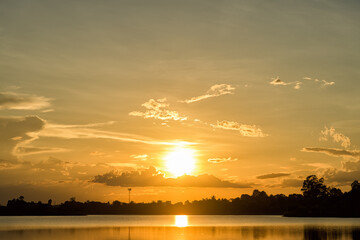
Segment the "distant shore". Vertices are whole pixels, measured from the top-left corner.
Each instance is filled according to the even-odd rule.
[[[115,201],[111,203],[107,202],[106,203],[93,201],[79,202],[74,197],[69,200],[57,205],[53,205],[50,198],[47,203],[37,202],[27,202],[23,195],[16,199],[9,200],[6,206],[0,206],[0,215],[5,216],[60,216],[83,215],[281,215],[287,217],[360,217],[360,184],[356,179],[351,185],[351,191],[343,193],[340,189],[325,186],[323,177],[319,179],[314,175],[310,175],[305,179],[301,190],[304,194],[291,194],[287,196],[283,194],[269,195],[265,191],[254,190],[252,195],[244,194],[237,198],[229,199],[212,197],[199,200],[174,203],[170,201],[155,201],[148,203],[123,202]]]

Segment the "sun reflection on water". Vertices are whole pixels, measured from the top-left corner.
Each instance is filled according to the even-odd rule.
[[[186,215],[176,215],[175,218],[175,226],[178,227],[187,227],[188,225],[188,216]]]

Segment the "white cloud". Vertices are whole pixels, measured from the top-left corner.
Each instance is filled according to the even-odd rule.
[[[268,136],[262,132],[262,130],[255,125],[252,125],[240,124],[236,122],[230,121],[223,120],[225,121],[217,121],[217,123],[216,125],[212,124],[209,124],[214,128],[218,128],[222,129],[229,130],[239,131],[241,135],[251,137],[263,137]]]
[[[145,112],[135,111],[129,113],[129,115],[134,116],[142,117],[146,119],[147,118],[152,118],[162,120],[168,120],[183,121],[188,119],[184,116],[180,116],[180,115],[177,111],[169,110],[166,108],[170,105],[166,103],[166,98],[162,98],[164,99],[156,99],[158,100],[151,99],[143,104],[141,105],[147,109]]]
[[[336,132],[335,128],[333,127],[327,128],[329,127],[325,127],[325,129],[320,132],[320,136],[319,140],[322,141],[327,141],[329,136],[330,137],[332,138],[334,142],[341,143],[341,146],[345,148],[348,148],[351,144],[350,138],[341,133]]]
[[[285,82],[280,79],[279,76],[275,78],[272,78],[272,81],[269,83],[272,85],[285,85],[283,86],[294,84],[291,82]]]
[[[0,92],[0,110],[3,109],[25,110],[35,110],[42,109],[46,108],[50,106],[50,101],[51,99],[40,96],[32,95],[28,94],[24,94],[12,92]]]
[[[272,78],[272,81],[269,83],[272,85],[278,86],[280,85],[285,86],[290,85],[294,85],[294,87],[293,88],[297,90],[301,88],[301,85],[305,82],[303,81],[297,81],[289,82],[285,82],[282,80],[281,80],[279,76],[275,78]],[[319,83],[323,87],[331,86],[335,84],[335,82],[329,82],[325,80],[313,79],[310,77],[303,77],[303,80],[308,81],[306,82],[312,81],[316,83]]]
[[[326,80],[322,80],[322,85],[323,87],[330,86],[334,85],[336,83],[332,81],[333,82],[327,82]]]
[[[235,88],[228,84],[218,84],[211,86],[211,87],[206,93],[206,94],[194,97],[179,102],[191,103],[206,99],[208,98],[215,97],[228,94],[234,94],[234,92]]]
[[[285,82],[280,79],[279,76],[275,78],[272,78],[272,81],[269,83],[272,85],[276,85],[274,86],[281,85],[285,86],[290,85],[294,85],[294,89],[300,89],[301,87],[302,82],[298,81],[292,82]]]
[[[137,159],[144,161],[147,160],[149,156],[146,154],[142,154],[138,155],[134,154],[129,156],[132,158]]]

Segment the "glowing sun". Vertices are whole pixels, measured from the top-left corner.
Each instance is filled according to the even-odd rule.
[[[165,157],[167,171],[168,171],[173,175],[176,177],[186,174],[190,174],[194,170],[196,161],[195,158],[194,150],[186,148],[180,147],[178,147],[168,154]]]

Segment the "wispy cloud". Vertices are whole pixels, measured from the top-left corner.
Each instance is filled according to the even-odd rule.
[[[333,148],[325,148],[309,147],[305,147],[307,148],[303,148],[302,151],[307,152],[314,152],[323,153],[331,156],[342,157],[351,157],[356,159],[360,159],[360,151],[356,150],[349,150]]]
[[[45,97],[27,94],[24,94],[12,92],[0,92],[0,110],[3,109],[27,110],[35,110],[42,109],[46,108],[50,106],[50,101],[51,99]]]
[[[293,84],[293,82],[285,82],[282,80],[281,80],[279,76],[275,78],[272,78],[272,81],[269,83],[272,85],[282,85],[284,86]]]
[[[258,176],[255,178],[260,179],[266,179],[277,178],[284,177],[292,175],[288,173],[270,173],[272,174],[267,174]]]
[[[139,143],[155,145],[175,145],[173,146],[182,145],[193,145],[194,143],[183,141],[159,141],[151,138],[133,134],[124,133],[108,131],[101,130],[94,128],[101,126],[114,123],[112,122],[107,122],[103,123],[99,123],[79,125],[67,125],[47,123],[42,131],[38,133],[38,136],[45,137],[52,137],[70,139],[89,139],[93,138],[106,139],[110,139],[118,141]]]
[[[24,117],[0,117],[0,159],[7,160],[15,160],[17,153],[17,149],[29,143],[37,138],[36,134],[44,128],[45,124],[44,120],[36,116],[28,116]]]
[[[227,157],[229,158],[210,158],[209,157],[208,162],[214,163],[218,163],[229,162],[236,161],[239,159],[235,158]]]
[[[317,162],[318,163],[305,163],[301,165],[308,166],[321,169],[331,168],[333,167],[329,164]]]
[[[158,100],[151,99],[143,104],[141,105],[147,109],[145,112],[135,111],[129,113],[129,115],[134,116],[136,116],[146,118],[152,118],[162,120],[169,120],[182,121],[187,120],[187,117],[183,116],[179,116],[181,115],[176,111],[171,110],[167,109],[169,105],[170,104],[166,103],[166,98],[162,98],[164,99],[156,99]]]
[[[329,82],[325,80],[320,80],[316,78],[306,77],[303,78],[304,80],[313,81],[317,83],[321,84],[322,87],[325,87],[335,85],[335,82],[331,81],[332,82]]]
[[[252,125],[240,124],[236,122],[232,121],[228,121],[224,120],[225,121],[217,121],[217,124],[209,124],[214,128],[216,128],[228,130],[239,131],[239,132],[242,136],[253,137],[263,137],[268,136],[262,132],[262,130],[255,125]]]
[[[149,156],[146,154],[142,154],[138,155],[135,154],[131,155],[130,156],[130,157],[136,159],[144,161],[148,159]]]
[[[207,174],[196,176],[189,175],[185,175],[175,178],[165,178],[163,173],[157,170],[153,167],[149,168],[141,171],[121,172],[117,172],[113,171],[102,175],[98,175],[93,178],[90,182],[101,183],[110,186],[135,187],[145,187],[149,186],[158,187],[211,187],[216,188],[220,187],[229,188],[249,188],[253,185],[248,183],[244,184],[240,183],[235,183],[228,181],[222,180],[212,175]]]
[[[111,154],[100,151],[93,151],[92,153],[91,151],[89,155],[92,156],[102,158],[107,158],[112,156]]]
[[[302,82],[298,81],[292,82],[285,82],[278,77],[274,78],[271,79],[273,80],[269,83],[272,85],[278,86],[279,85],[285,86],[290,85],[294,85],[294,89],[300,89],[301,87]]]
[[[234,92],[235,88],[228,84],[218,84],[211,86],[211,87],[206,93],[206,94],[190,98],[191,99],[188,99],[180,101],[180,102],[191,103],[195,102],[209,98],[216,97],[223,95],[230,94],[234,94]]]
[[[286,82],[280,79],[279,75],[278,77],[274,78],[273,77],[271,82],[270,80],[270,84],[273,85],[277,86],[281,85],[283,86],[292,85],[294,89],[300,89],[304,81],[296,81],[290,82]],[[312,81],[321,85],[321,87],[325,87],[334,85],[336,83],[332,81],[330,82],[329,82],[325,80],[314,79],[310,77],[303,77],[303,79],[301,79],[307,81],[305,82]]]
[[[334,142],[341,143],[341,146],[345,148],[349,147],[351,144],[350,138],[341,133],[336,132],[335,128],[333,127],[327,128],[329,127],[325,127],[325,129],[320,132],[320,136],[319,140],[322,141],[327,141],[329,137],[333,139]]]
[[[62,148],[38,147],[28,146],[24,146],[22,147],[17,147],[15,153],[17,155],[30,155],[37,154],[50,153],[61,152],[65,152],[69,150]]]
[[[322,86],[324,86],[322,87],[331,86],[335,84],[335,82],[331,81],[333,82],[329,82],[325,80],[320,81],[322,82]]]

